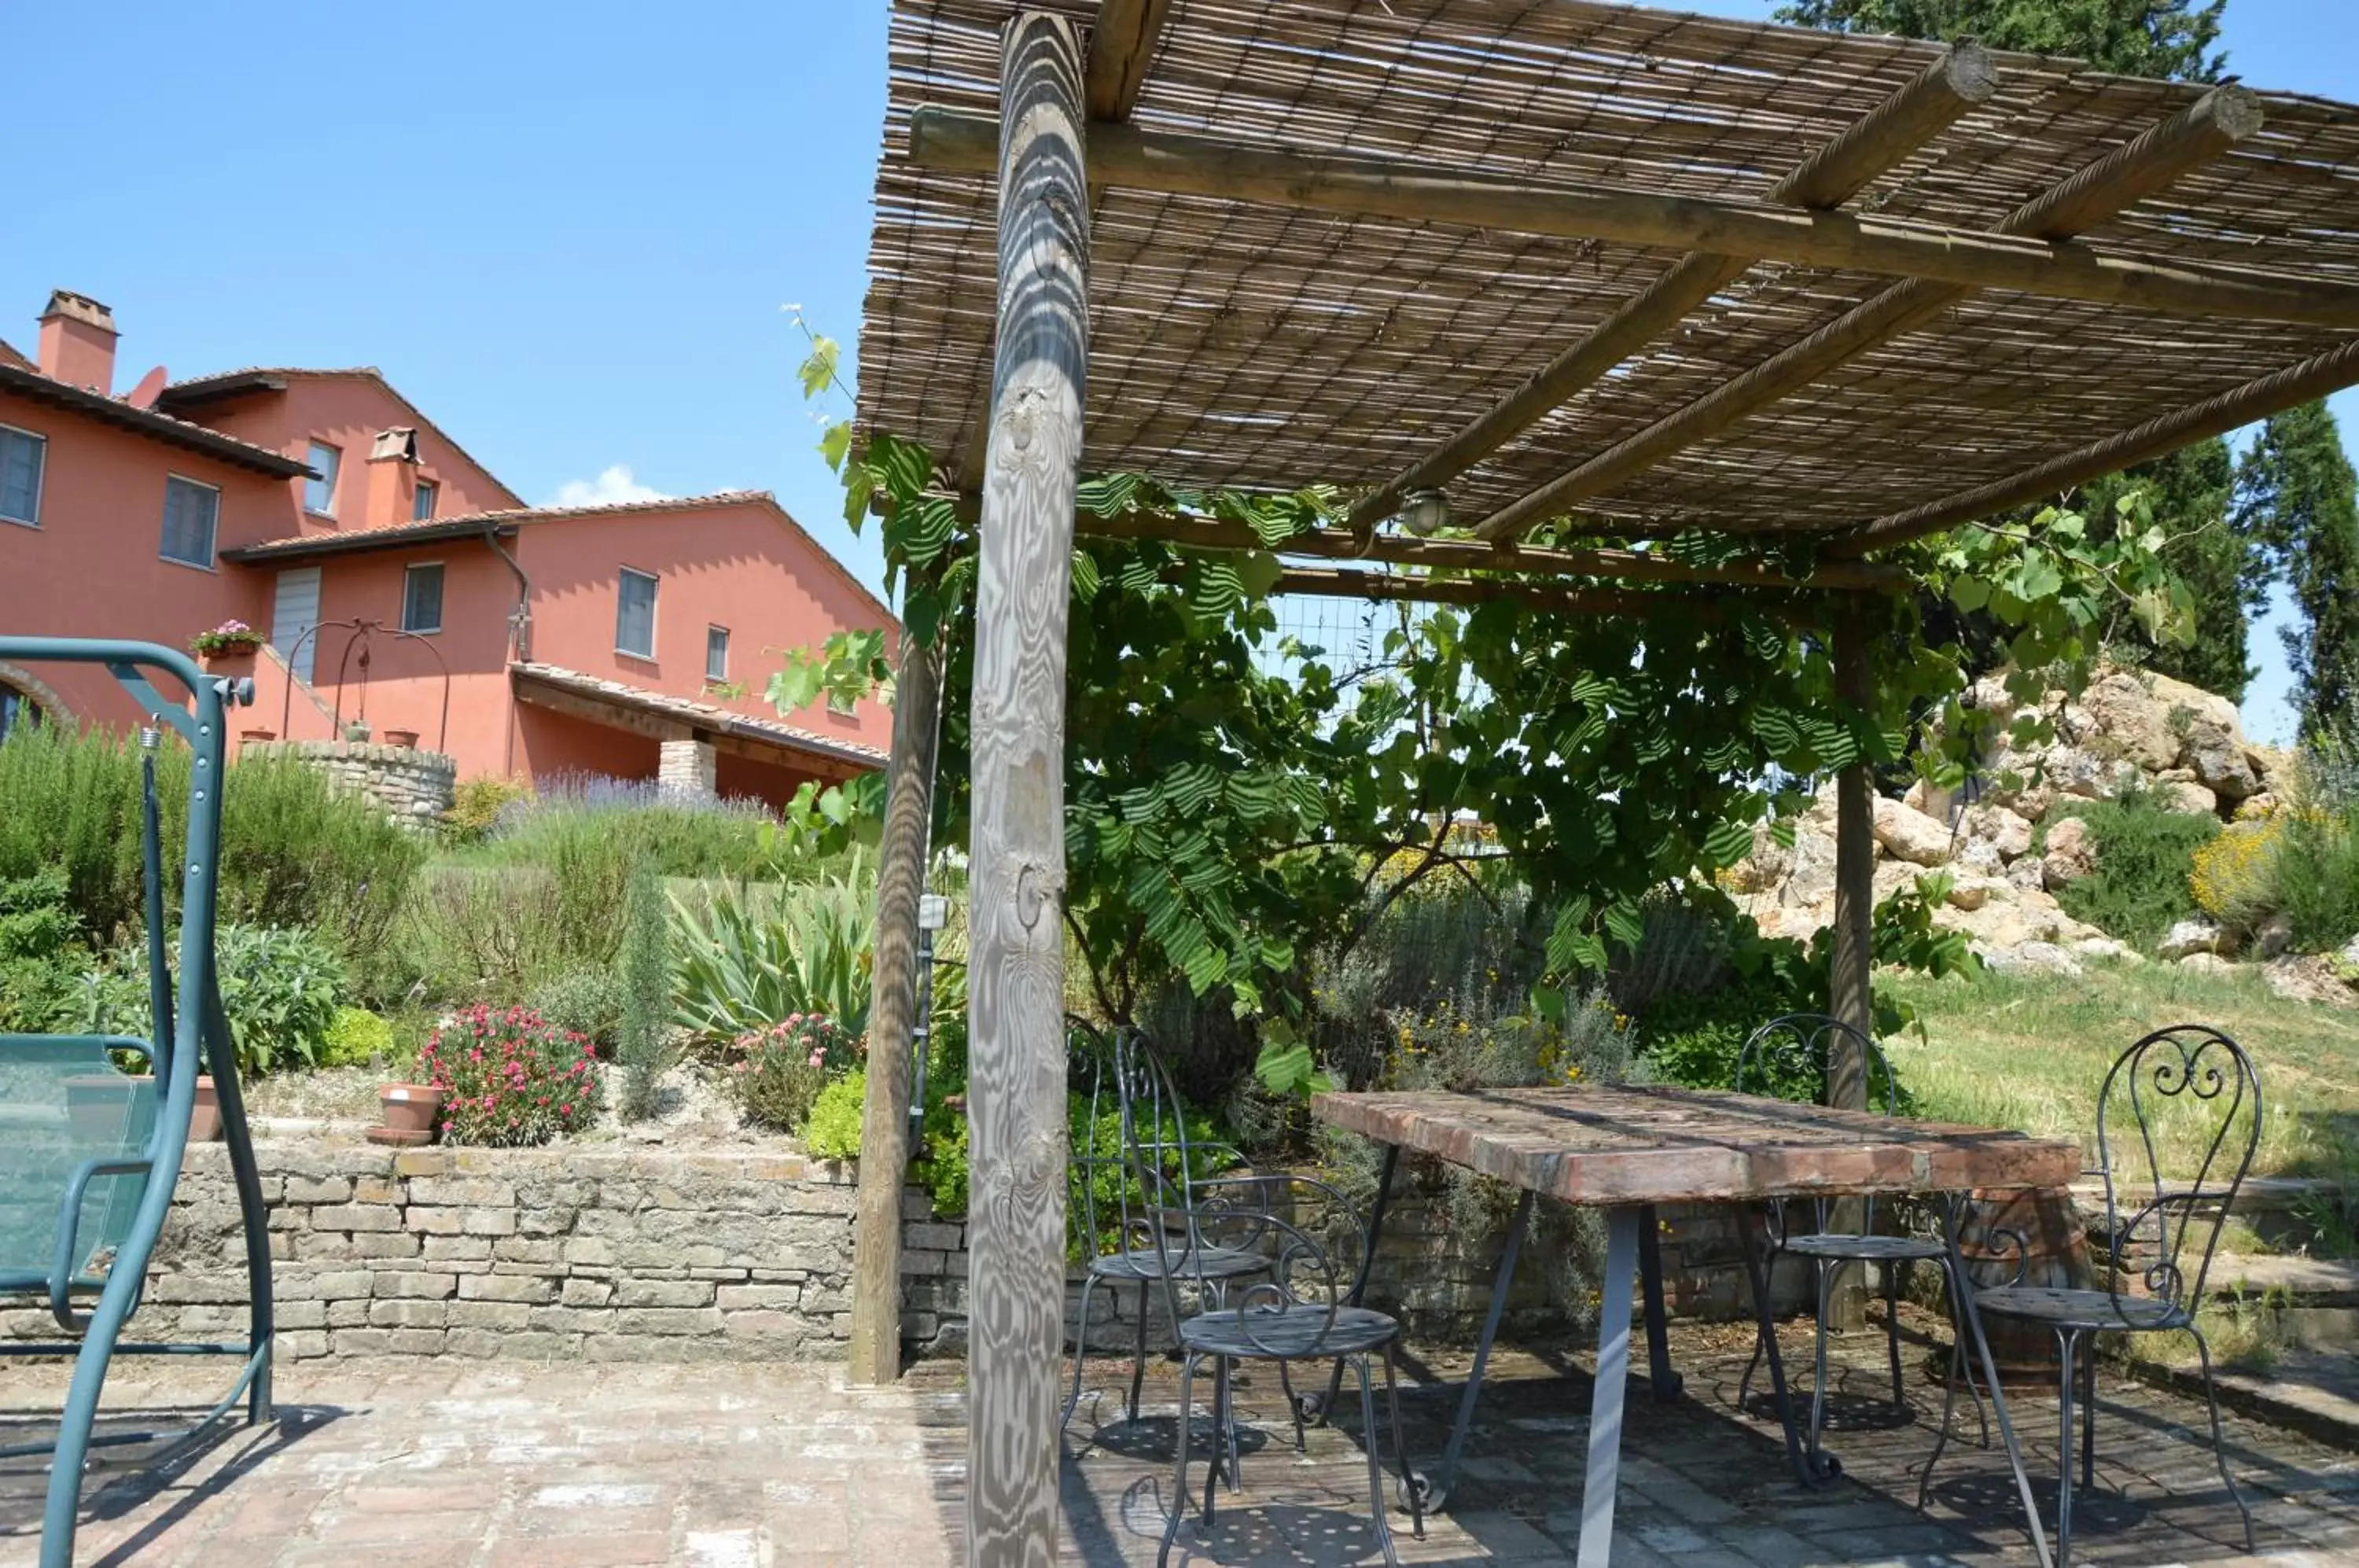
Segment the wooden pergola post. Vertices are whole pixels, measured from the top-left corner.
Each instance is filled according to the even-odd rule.
[[[1066,1073],[1062,1041],[1064,707],[1071,563],[1088,349],[1088,191],[1083,153],[1082,57],[1073,27],[1059,15],[1025,11],[1010,22],[1003,41],[999,169],[997,331],[981,514],[973,694],[969,1107],[971,1139],[968,1561],[978,1568],[1045,1568],[1058,1558],[1059,1404],[1065,1272]]]
[[[890,1384],[900,1373],[901,1194],[908,1154],[911,1051],[917,1015],[918,923],[930,827],[940,681],[940,649],[905,633],[898,649],[891,757],[880,850],[868,1060],[855,1230],[849,1374],[853,1384]]]
[[[1840,770],[1837,779],[1836,858],[1830,1010],[1832,1017],[1872,1040],[1872,925],[1874,904],[1874,782],[1870,763],[1864,757]],[[1864,711],[1873,697],[1865,624],[1857,605],[1845,604],[1834,619],[1832,647],[1837,699],[1847,707]],[[1828,1101],[1832,1107],[1866,1109],[1869,1096],[1865,1060],[1846,1037],[1838,1035],[1830,1047]],[[1849,1333],[1864,1325],[1864,1279],[1857,1265],[1844,1265],[1836,1275],[1828,1327]],[[1837,1229],[1858,1230],[1864,1220],[1856,1199],[1838,1203],[1832,1223]]]

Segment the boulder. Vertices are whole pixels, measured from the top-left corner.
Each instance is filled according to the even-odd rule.
[[[1912,781],[1901,798],[1903,804],[1934,818],[1946,820],[1952,805],[1952,791],[1937,786],[1921,778]]]
[[[2149,674],[2143,678],[2153,699],[2162,707],[2173,729],[2183,732],[2207,721],[2226,730],[2242,745],[2241,720],[2235,703],[2227,698],[2162,674]],[[2172,715],[2184,709],[2187,717],[2181,720]]]
[[[2350,972],[2359,975],[2359,935],[2355,935],[2337,956],[2340,963]]]
[[[1951,865],[1962,875],[1997,877],[2005,876],[2007,860],[1997,844],[1989,839],[1968,836],[1961,839]]]
[[[2183,781],[2166,781],[2157,785],[2157,799],[2166,809],[2181,813],[2217,816],[2220,799],[2212,789],[2198,782]]]
[[[2038,781],[2056,793],[2085,799],[2110,799],[2140,777],[2135,765],[2120,758],[2103,756],[2093,749],[2060,742],[2038,755]]]
[[[2234,974],[2238,966],[2216,953],[2206,952],[2195,952],[2175,960],[2177,967],[2199,973],[2226,975]]]
[[[2288,793],[2298,782],[2297,753],[2288,748],[2247,743],[2244,748],[2246,759],[2266,791],[2275,793]]]
[[[2316,954],[2276,958],[2263,967],[2263,976],[2274,994],[2289,1000],[2340,1007],[2359,1007],[2359,992],[2341,977],[2332,958]]]
[[[2042,973],[2078,976],[2085,973],[2082,964],[2070,953],[2051,942],[2029,941],[2009,946],[1992,946],[1977,943],[1973,949],[1988,968],[2000,973]]]
[[[2269,790],[2266,789],[2237,801],[2232,819],[2238,822],[2262,821],[2275,813],[2279,803],[2277,796]]]
[[[1806,820],[1798,829],[1785,879],[1778,890],[1778,903],[1788,909],[1831,901],[1835,890],[1836,848],[1832,833],[1821,832]]]
[[[2145,958],[2134,949],[2115,939],[2100,936],[2081,939],[2071,943],[2071,951],[2080,955],[2133,965],[2144,964]]]
[[[1926,874],[1923,868],[1910,863],[1896,860],[1883,860],[1875,864],[1872,879],[1872,900],[1879,905],[1897,893],[1913,887],[1918,877]]]
[[[1745,895],[1766,892],[1777,887],[1789,873],[1793,859],[1793,850],[1777,843],[1767,823],[1755,827],[1752,848],[1745,856],[1721,873],[1721,886],[1732,894]]]
[[[2188,734],[2184,757],[2187,765],[2194,769],[2198,780],[2225,800],[2237,801],[2259,791],[2260,782],[2245,755],[2241,736],[2229,727],[2207,718],[2198,720]]]
[[[2094,843],[2083,820],[2069,816],[2052,824],[2048,831],[2042,865],[2045,885],[2051,887],[2089,874],[2095,867]]]
[[[2028,852],[2035,833],[2032,822],[2014,811],[1999,805],[1979,804],[1969,808],[1962,819],[1962,834],[1970,841],[1990,844],[2003,860],[2012,861]]]
[[[1945,900],[1950,907],[1964,912],[1981,909],[1995,898],[2010,898],[2016,891],[2012,886],[2002,878],[1980,876],[1960,876],[1954,881]]]
[[[2182,740],[2170,723],[2171,706],[2156,696],[2136,674],[2119,669],[2096,680],[2082,696],[2078,706],[2085,712],[2094,731],[2109,738],[2117,753],[2149,772],[2171,767],[2179,758]]]
[[[2254,951],[2265,961],[2277,959],[2290,948],[2294,935],[2290,920],[2281,913],[2273,915],[2253,933]]]
[[[2045,887],[2045,866],[2041,858],[2027,855],[2007,866],[2005,877],[2011,887],[2017,889],[2042,890]]]
[[[1953,846],[1951,832],[1945,822],[1915,810],[1898,800],[1879,797],[1875,802],[1874,834],[1876,842],[1893,856],[1923,866],[1938,866],[1950,860]]]
[[[2226,944],[2226,934],[2217,923],[2205,917],[2199,916],[2177,921],[2166,932],[2157,946],[2157,955],[2166,960],[2178,960],[2201,953],[2218,954]]]

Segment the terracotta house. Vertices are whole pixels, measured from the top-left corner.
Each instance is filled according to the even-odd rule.
[[[354,722],[453,757],[461,777],[596,774],[783,800],[805,779],[834,780],[883,765],[890,713],[875,701],[777,715],[760,695],[779,654],[843,630],[894,627],[889,612],[764,492],[739,492],[602,507],[531,507],[373,369],[253,368],[174,382],[158,370],[115,395],[115,326],[103,305],[60,290],[40,318],[36,356],[0,344],[0,626],[19,634],[136,637],[174,645],[234,618],[268,637],[255,668],[257,701],[239,723],[287,740],[334,739]],[[72,719],[126,724],[136,713],[108,677],[0,667],[0,734],[32,708]]]

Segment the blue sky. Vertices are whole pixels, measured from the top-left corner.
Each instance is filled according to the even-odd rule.
[[[851,538],[793,376],[803,345],[782,304],[851,342],[864,290],[869,199],[884,95],[884,0],[647,5],[591,0],[563,7],[425,1],[394,9],[227,0],[200,6],[158,0],[6,0],[0,25],[11,121],[32,145],[0,245],[0,336],[29,351],[33,319],[53,286],[108,301],[123,330],[121,386],[160,361],[181,376],[253,364],[375,365],[528,499],[767,487],[866,580],[881,575],[874,540]],[[2359,5],[2353,0],[2230,0],[2229,67],[2255,85],[2359,100]],[[2285,735],[2283,657],[2266,632],[2255,646],[2267,668],[2246,712],[2257,735]],[[1689,9],[1764,18],[1774,0],[1688,0]],[[2347,442],[2359,449],[2359,395],[2336,399]]]

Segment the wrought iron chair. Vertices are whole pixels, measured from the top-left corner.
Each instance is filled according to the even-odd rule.
[[[2025,1237],[2013,1238],[2018,1266],[2013,1283],[1972,1289],[1978,1314],[2046,1326],[2054,1333],[2060,1349],[2060,1481],[2056,1564],[2068,1564],[2073,1500],[2075,1377],[2081,1377],[2081,1486],[2093,1486],[2094,1344],[2083,1354],[2081,1343],[2100,1334],[2186,1332],[2198,1347],[2219,1474],[2243,1519],[2246,1548],[2253,1551],[2252,1518],[2227,1467],[2207,1341],[2196,1322],[2208,1272],[2223,1225],[2258,1147],[2263,1110],[2257,1071],[2241,1046],[2213,1026],[2183,1023],[2145,1036],[2115,1060],[2102,1087],[2097,1114],[2098,1158],[2105,1192],[2104,1230],[2095,1237],[2107,1279],[2104,1289],[2031,1286],[2022,1282],[2030,1250]],[[2157,1149],[2157,1123],[2165,1118],[2194,1123],[2202,1157],[2190,1181],[2164,1175]],[[2137,1136],[2117,1170],[2114,1147],[2117,1118],[2125,1116]],[[1920,1486],[1920,1504],[1941,1449],[1939,1442]],[[2123,1217],[2124,1190],[2140,1205]]]
[[[1832,1462],[1821,1449],[1829,1379],[1827,1323],[1835,1272],[1847,1263],[1875,1263],[1882,1269],[1893,1404],[1907,1410],[1897,1303],[1909,1266],[1924,1260],[1940,1268],[1953,1312],[1950,1389],[1963,1379],[1987,1437],[1987,1421],[1963,1352],[1969,1336],[1954,1317],[1958,1295],[1954,1264],[1941,1237],[1877,1233],[1875,1197],[1863,1198],[1859,1230],[1836,1229],[1833,1197],[1810,1198],[1806,1220],[1780,1199],[1768,1204],[1768,1265],[1783,1255],[1809,1260],[1815,1269],[1817,1311],[1813,1388],[1806,1448],[1813,1466],[1832,1471]],[[1860,1055],[1870,1109],[1889,1116],[1900,1114],[1897,1082],[1880,1048],[1864,1033],[1829,1016],[1796,1014],[1778,1018],[1756,1029],[1740,1051],[1734,1085],[1737,1092],[1776,1097],[1776,1085],[1799,1078],[1812,1084],[1819,1103],[1825,1102],[1835,1047],[1846,1045]],[[1767,1345],[1759,1336],[1740,1384],[1738,1402],[1742,1410]],[[1945,1399],[1944,1437],[1952,1402]]]
[[[1358,1368],[1373,1532],[1386,1563],[1398,1567],[1386,1511],[1370,1359],[1383,1356],[1392,1442],[1416,1537],[1423,1540],[1423,1505],[1402,1438],[1394,1350],[1401,1333],[1397,1319],[1348,1301],[1368,1237],[1359,1214],[1337,1190],[1307,1175],[1278,1173],[1216,1177],[1183,1186],[1166,1172],[1150,1142],[1135,1140],[1136,1170],[1146,1195],[1144,1228],[1167,1306],[1177,1325],[1183,1356],[1179,1394],[1174,1491],[1157,1565],[1166,1564],[1188,1507],[1193,1380],[1201,1361],[1213,1362],[1212,1451],[1204,1487],[1202,1523],[1210,1528],[1224,1453],[1233,1487],[1236,1484],[1235,1421],[1231,1400],[1231,1367],[1241,1361],[1275,1363],[1284,1382],[1290,1362],[1349,1361]],[[1200,1261],[1240,1252],[1252,1254],[1270,1278],[1245,1288],[1234,1306],[1220,1305],[1227,1280],[1202,1269]]]
[[[1228,1145],[1190,1138],[1180,1106],[1147,1042],[1135,1030],[1118,1030],[1112,1038],[1083,1018],[1067,1018],[1068,1081],[1074,1104],[1068,1174],[1068,1223],[1073,1244],[1086,1260],[1074,1334],[1073,1382],[1060,1420],[1068,1425],[1082,1394],[1092,1296],[1098,1287],[1136,1286],[1140,1297],[1126,1418],[1136,1420],[1146,1364],[1149,1308],[1159,1266],[1155,1248],[1145,1244],[1146,1222],[1141,1192],[1132,1174],[1134,1140],[1146,1144],[1156,1165],[1178,1183],[1183,1207],[1197,1178],[1208,1171],[1244,1166],[1244,1157]],[[1218,1248],[1186,1262],[1187,1271],[1221,1283],[1269,1270],[1269,1260],[1257,1252]]]

